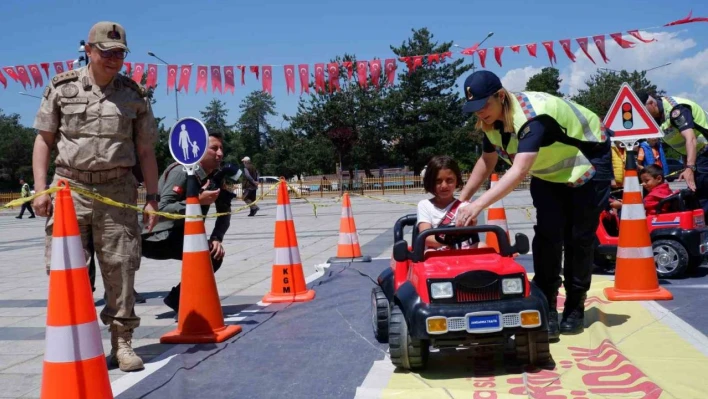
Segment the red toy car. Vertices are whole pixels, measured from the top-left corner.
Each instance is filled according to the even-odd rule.
[[[407,215],[397,221],[394,230],[395,241],[391,266],[379,275],[376,286],[372,289],[372,321],[374,333],[379,342],[389,342],[391,360],[394,365],[406,369],[425,368],[430,348],[453,349],[460,347],[491,346],[513,348],[519,363],[546,367],[554,365],[549,349],[548,322],[548,305],[543,293],[528,280],[525,269],[513,259],[513,255],[528,253],[529,241],[525,235],[517,233],[515,246],[511,246],[504,230],[498,226],[479,226],[428,229],[418,235],[414,227],[412,248],[403,238],[404,226],[416,226],[416,215]],[[492,248],[476,248],[460,249],[460,244],[479,232],[496,233],[501,250],[499,254]],[[449,246],[449,250],[425,252],[425,239],[432,235]]]
[[[657,214],[647,216],[647,223],[652,243],[657,272],[660,278],[674,278],[682,276],[689,268],[700,266],[708,249],[708,230],[705,226],[704,214],[692,190],[684,189],[660,201],[656,208]],[[595,264],[603,269],[611,270],[616,261],[616,256],[619,232],[619,220],[617,216],[605,211],[600,215],[600,222],[596,233],[597,239],[597,246],[595,250]],[[666,207],[668,211],[661,212]]]

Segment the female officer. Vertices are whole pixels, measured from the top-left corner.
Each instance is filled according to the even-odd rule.
[[[476,164],[466,185],[459,196],[461,201],[469,200],[493,171],[499,157],[512,166],[495,186],[458,212],[457,226],[474,225],[480,212],[515,189],[528,173],[532,175],[530,192],[538,215],[532,247],[535,276],[532,280],[545,294],[549,304],[549,339],[556,340],[560,334],[578,334],[584,330],[584,302],[590,286],[593,261],[593,250],[600,212],[606,207],[612,178],[611,143],[598,116],[581,106],[559,97],[537,92],[511,93],[504,89],[499,78],[491,71],[477,71],[465,80],[464,93],[467,100],[463,108],[464,113],[475,113],[478,119],[477,128],[484,131],[483,154]],[[556,309],[558,290],[562,282],[560,276],[562,250],[565,248],[564,285],[567,297],[560,326]]]

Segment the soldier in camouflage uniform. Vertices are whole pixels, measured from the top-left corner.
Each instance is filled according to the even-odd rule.
[[[125,32],[121,25],[111,22],[99,22],[91,28],[85,48],[90,61],[88,66],[56,75],[46,88],[33,127],[38,130],[33,153],[33,171],[37,191],[46,189],[48,163],[51,150],[56,146],[56,173],[53,179],[52,186],[60,179],[66,179],[71,186],[81,188],[126,204],[136,205],[138,184],[131,170],[139,160],[148,196],[145,211],[156,211],[159,198],[157,191],[157,166],[153,149],[158,136],[156,122],[145,90],[131,79],[119,74],[128,50]],[[111,358],[124,372],[143,369],[143,360],[131,349],[132,332],[141,323],[134,310],[134,276],[140,265],[141,240],[137,214],[133,210],[107,205],[71,192],[87,261],[91,255],[88,251],[89,238],[93,238],[106,292],[106,304],[100,315],[101,321],[108,326],[111,333]],[[48,217],[46,228],[46,267],[50,269],[51,237],[53,228],[52,199],[45,194],[34,201],[34,208],[38,215]],[[144,221],[152,228],[158,220],[154,215],[143,214]]]

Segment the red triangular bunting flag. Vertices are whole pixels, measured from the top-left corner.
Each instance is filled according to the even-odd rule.
[[[228,92],[230,91],[233,95],[235,90],[235,86],[234,67],[232,66],[224,66],[224,93]]]
[[[3,67],[3,69],[10,78],[17,82],[19,81],[19,77],[17,75],[15,71],[12,67]],[[61,63],[58,64],[63,67],[61,64]]]
[[[502,66],[501,56],[504,49],[504,47],[496,47],[494,48],[495,54],[495,58],[500,67]]]
[[[324,63],[315,63],[315,91],[319,93],[325,93],[325,74],[324,67],[325,69]]]
[[[222,91],[221,70],[220,66],[212,66],[210,67],[211,71],[212,93],[214,93],[218,90],[220,93],[224,93]]]
[[[136,83],[141,84],[144,72],[144,63],[135,63],[134,65],[134,69],[133,73],[132,78]]]
[[[352,62],[350,61],[346,61],[341,64],[347,69],[347,79],[350,81],[352,77],[353,73]]]
[[[381,74],[381,60],[377,59],[375,60],[370,61],[370,72],[372,81],[372,85],[376,86],[378,89],[379,85],[379,82]]]
[[[179,83],[177,89],[179,91],[184,90],[185,93],[188,93],[189,86],[191,77],[192,65],[182,65],[180,68],[180,78]]]
[[[34,87],[42,87],[43,85],[43,81],[42,77],[41,72],[39,69],[38,65],[34,64],[30,65],[29,64],[30,73],[34,81]]]
[[[651,39],[644,39],[640,34],[638,30],[631,30],[627,32],[637,39],[645,43],[648,43],[656,41],[657,40],[653,38]]]
[[[65,69],[64,70],[64,66],[62,62],[54,62],[53,64],[55,69],[55,73],[58,74],[63,73]]]
[[[202,88],[206,95],[207,91],[208,68],[208,67],[203,65],[199,65],[197,69],[197,77],[196,88],[195,93],[198,93]]]
[[[7,89],[7,80],[2,73],[1,71],[0,74],[0,83],[2,83],[5,89],[6,87]]]
[[[241,71],[241,85],[244,86],[245,84],[245,72],[246,70],[244,65],[238,65],[237,68],[238,69]]]
[[[126,69],[126,73],[128,77],[129,76],[131,75],[132,68],[131,70],[132,66],[131,62],[124,62],[124,65]]]
[[[413,59],[413,71],[415,71],[418,67],[422,67],[423,56],[414,56]]]
[[[609,35],[612,37],[619,46],[625,49],[634,47],[636,45],[634,42],[628,41],[622,38],[622,34],[620,33],[613,33]]]
[[[272,66],[267,65],[269,66],[262,66],[262,85],[263,91],[268,92],[266,93],[272,94]]]
[[[427,56],[427,59],[428,65],[431,65],[439,62],[439,54],[435,53],[437,54],[431,54]]]
[[[40,63],[41,67],[45,72],[46,77],[49,79],[49,63]]]
[[[74,68],[74,60],[67,60],[66,63],[68,70],[73,70]]]
[[[452,53],[453,52],[450,51],[440,54],[440,58],[443,63],[445,60],[445,58],[452,58]]]
[[[295,84],[294,65],[285,65],[284,68],[284,73],[286,84],[286,93],[291,93],[289,92],[295,93]]]
[[[476,51],[479,54],[480,62],[483,68],[487,67],[486,66],[485,63],[486,61],[487,49],[480,49]]]
[[[259,67],[257,66],[250,66],[249,69],[251,72],[255,74],[257,81],[259,78]]]
[[[593,40],[595,43],[605,63],[608,63],[610,60],[606,57],[605,48],[605,39],[604,35],[595,35],[597,36],[593,36]]]
[[[25,67],[23,66],[16,66],[17,75],[24,88],[28,85],[31,87],[31,82],[28,74]]]
[[[550,64],[557,63],[556,56],[553,47],[553,42],[551,41],[544,41],[542,43],[546,50],[548,54],[549,60],[552,63]]]
[[[572,62],[576,62],[576,58],[572,51],[571,50],[571,43],[570,39],[563,39],[559,41],[565,53]]]
[[[529,54],[530,55],[534,57],[538,56],[537,55],[536,50],[537,52],[537,44],[533,43],[534,44],[527,44],[526,47]]]
[[[340,91],[339,78],[339,67],[338,63],[329,63],[327,67],[328,71],[329,81],[329,90],[331,94],[334,91],[335,87],[337,91]]]
[[[588,51],[588,38],[577,38],[576,40],[582,50],[587,57],[595,64],[594,60],[590,55]]]
[[[472,46],[464,49],[461,52],[461,54],[467,55],[474,56],[474,54],[477,50],[479,46],[479,43],[477,43]]]
[[[367,68],[368,64],[367,61],[357,61],[357,70],[358,82],[360,87],[365,89],[368,85],[367,74]]]
[[[157,65],[153,64],[148,64],[148,71],[146,83],[145,87],[148,88],[156,87],[157,83],[158,77]]]
[[[298,66],[301,85],[301,94],[304,92],[309,93],[309,65],[307,64],[299,64]]]
[[[521,46],[519,45],[514,45],[510,46],[511,50],[516,53],[519,53],[520,49]]]
[[[395,59],[391,58],[390,59],[386,59],[384,63],[384,67],[386,72],[386,78],[387,80],[386,85],[388,86],[392,86],[394,85],[395,77],[395,72],[397,68],[396,61]]]
[[[168,65],[167,68],[168,77],[167,78],[167,94],[169,94],[170,90],[175,88],[178,66],[176,65]]]

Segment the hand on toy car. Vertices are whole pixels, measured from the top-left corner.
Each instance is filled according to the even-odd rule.
[[[473,226],[477,224],[477,218],[480,212],[472,203],[469,204],[461,205],[457,212],[456,219],[456,226],[459,227],[469,226]]]

